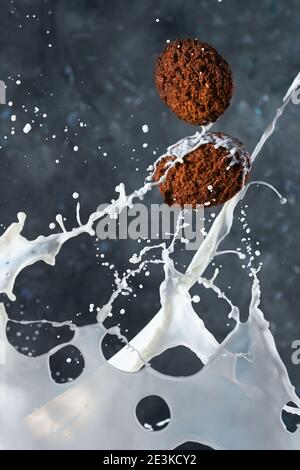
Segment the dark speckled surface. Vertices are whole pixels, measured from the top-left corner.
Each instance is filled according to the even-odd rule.
[[[85,0],[2,0],[0,22],[0,78],[7,83],[7,98],[14,106],[0,106],[0,199],[1,223],[6,226],[15,220],[17,212],[22,210],[29,215],[24,232],[30,237],[49,233],[49,224],[58,212],[66,216],[68,227],[75,223],[75,204],[71,193],[79,191],[83,217],[114,196],[114,187],[121,181],[125,182],[128,192],[142,185],[146,168],[153,160],[153,150],[162,153],[167,145],[195,131],[193,127],[179,121],[158,98],[153,84],[153,61],[167,40],[182,37],[197,37],[213,45],[231,65],[235,80],[235,91],[231,106],[214,127],[240,139],[250,151],[273,116],[278,105],[300,67],[300,6],[297,0],[280,1],[224,0],[123,1]],[[300,367],[291,364],[291,342],[300,338],[299,298],[300,258],[299,241],[299,144],[300,106],[291,104],[279,124],[277,132],[266,145],[255,165],[251,179],[265,180],[275,185],[289,201],[283,207],[276,196],[266,188],[252,188],[247,197],[247,214],[254,243],[259,240],[263,267],[260,274],[262,289],[262,308],[271,325],[280,352],[285,361],[294,384],[300,387]],[[17,302],[7,305],[10,318],[73,320],[80,324],[95,322],[95,313],[89,312],[89,304],[101,305],[108,300],[112,287],[112,274],[97,263],[95,239],[83,236],[66,244],[54,268],[39,263],[19,275],[16,287]],[[134,286],[137,296],[116,303],[114,318],[120,321],[119,310],[125,304],[127,315],[122,316],[122,324],[131,338],[153,315],[159,306],[157,290],[160,274],[155,272],[143,280],[143,292]],[[248,309],[251,285],[247,273],[241,270],[239,260],[228,258],[224,264],[219,284],[226,289],[231,284],[231,299],[239,305],[244,316]],[[228,306],[207,292],[199,291],[202,301],[198,307],[207,324],[221,340],[229,329],[226,316]],[[134,242],[112,241],[101,244],[101,252],[122,271],[136,246]],[[225,247],[240,246],[240,226],[236,223]],[[181,364],[184,370],[196,363],[196,358],[182,355]],[[171,351],[161,360],[167,371],[175,364]],[[26,332],[16,340],[15,331],[10,330],[11,342],[26,345]],[[46,350],[56,333],[50,328],[42,341]],[[33,120],[32,131],[26,136],[22,131],[24,125]],[[147,198],[148,204],[161,200],[156,192]],[[144,134],[141,128],[146,122],[150,133]],[[15,123],[10,120],[12,113],[18,117]],[[15,135],[9,134],[13,125],[16,131]],[[141,147],[147,141],[148,148]]]

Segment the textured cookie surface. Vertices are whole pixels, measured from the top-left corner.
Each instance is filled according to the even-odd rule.
[[[195,209],[196,205],[203,204],[207,207],[218,205],[224,203],[233,197],[242,187],[244,182],[248,179],[251,164],[249,155],[243,145],[236,139],[222,133],[207,133],[205,137],[206,142],[196,149],[185,156],[182,163],[178,162],[167,171],[167,164],[175,160],[175,156],[166,156],[158,161],[155,172],[153,176],[154,181],[159,181],[165,174],[165,180],[159,186],[160,190],[164,197],[165,202],[169,205],[177,204],[182,205],[192,205]]]
[[[224,112],[229,105],[233,89],[233,81],[230,67],[220,54],[211,46],[196,39],[184,39],[169,43],[157,59],[155,69],[155,80],[157,89],[161,98],[176,114],[181,119],[195,125],[204,125],[210,122],[215,122]]]

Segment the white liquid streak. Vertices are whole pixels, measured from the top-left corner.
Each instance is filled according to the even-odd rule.
[[[239,202],[244,196],[248,186],[246,186],[233,198],[225,203],[221,211],[215,220],[207,236],[202,243],[195,255],[186,272],[185,276],[181,276],[173,270],[174,276],[185,288],[185,297],[190,288],[195,284],[202,275],[210,263],[212,259],[216,256],[218,247],[231,230],[234,210]],[[158,341],[158,336],[166,335],[164,327],[165,317],[170,317],[172,314],[164,312],[164,305],[162,302],[162,308],[149,324],[130,342],[148,362],[152,356],[161,352],[161,347],[156,350]],[[271,123],[264,132],[253,152],[251,159],[253,163],[266,141],[270,138],[274,131],[277,122],[291,98],[293,93],[300,86],[300,73],[299,73],[284,98],[283,103],[278,109],[274,118]],[[124,370],[131,371],[137,371],[142,365],[136,356],[136,363],[130,352],[125,347],[116,354],[110,361],[111,364]],[[211,354],[215,351],[218,345],[216,341],[211,337],[207,329],[201,324],[203,343],[202,348],[200,344],[195,352],[205,364]],[[182,158],[183,154],[189,153],[195,146],[194,135],[192,138],[188,138],[184,141],[180,141],[169,149],[178,159]],[[184,317],[184,312],[187,307],[184,302],[177,302],[174,306],[176,313],[176,322],[180,317]],[[169,338],[169,343],[163,337],[162,341],[168,349],[170,343],[178,345],[184,343],[185,332],[182,332],[182,339],[177,333],[175,341]],[[187,308],[191,317],[197,317],[191,308]],[[187,318],[183,320],[185,325],[191,320]],[[277,192],[280,197],[282,196]]]

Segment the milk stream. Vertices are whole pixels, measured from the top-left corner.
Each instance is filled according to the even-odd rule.
[[[168,247],[165,243],[145,248],[130,259],[133,268],[122,278],[115,277],[116,288],[108,302],[98,311],[98,324],[75,328],[75,336],[70,343],[79,348],[85,359],[85,369],[74,383],[56,384],[50,378],[48,360],[53,351],[35,358],[20,355],[8,342],[6,335],[7,317],[3,303],[0,308],[0,449],[160,449],[173,448],[185,441],[192,440],[208,445],[215,449],[300,449],[299,428],[294,434],[287,431],[280,417],[283,409],[290,413],[299,414],[299,408],[288,406],[289,401],[300,407],[300,403],[276,348],[269,326],[260,308],[260,287],[256,271],[252,269],[253,286],[248,319],[245,323],[240,322],[238,309],[215,284],[218,270],[210,280],[204,277],[205,270],[216,256],[235,253],[242,257],[242,253],[219,251],[219,245],[230,232],[235,208],[250,187],[250,183],[224,205],[184,274],[175,269],[173,260],[175,235]],[[15,279],[24,268],[41,260],[51,265],[66,241],[83,233],[94,235],[94,223],[106,214],[115,219],[126,206],[132,207],[135,199],[142,199],[158,182],[153,182],[150,175],[143,187],[127,196],[123,182],[115,190],[120,194],[105,210],[92,213],[86,223],[81,223],[79,203],[76,209],[78,226],[69,232],[65,229],[61,216],[56,217],[62,232],[29,240],[21,234],[27,216],[19,212],[17,222],[11,224],[0,238],[0,292],[6,294],[12,300],[16,299],[13,291]],[[124,347],[107,362],[101,352],[101,340],[108,332],[102,323],[110,312],[114,301],[124,291],[130,291],[128,280],[150,262],[162,263],[165,277],[160,287],[161,308],[143,330],[128,343],[118,327],[108,330],[124,341]],[[194,311],[189,290],[197,282],[227,301],[231,310],[229,316],[235,320],[236,326],[220,345]],[[191,349],[205,365],[199,372],[188,377],[170,377],[153,370],[149,364],[152,358],[169,348],[181,344]],[[165,400],[171,411],[170,423],[157,433],[143,428],[135,418],[135,408],[141,398],[148,395],[158,395]],[[176,157],[165,171],[212,137],[206,128],[192,136],[182,139],[167,149],[166,154]],[[252,155],[253,163],[266,141],[273,133],[278,120],[300,83],[299,73],[288,91],[270,126],[264,132]],[[146,258],[152,249],[159,254],[154,261]],[[179,217],[177,231],[182,222]]]

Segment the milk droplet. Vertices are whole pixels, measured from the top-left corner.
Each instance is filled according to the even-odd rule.
[[[16,115],[12,115],[11,117],[11,121],[16,121]]]
[[[199,303],[200,302],[200,298],[199,295],[195,295],[192,297],[192,301],[195,303]]]
[[[31,131],[32,128],[30,124],[28,123],[24,126],[23,131],[26,135],[27,134]]]
[[[146,124],[145,123],[142,127],[142,131],[145,133],[148,133],[149,129],[148,125]]]
[[[287,199],[285,198],[281,198],[280,201],[281,204],[284,205],[287,203]]]
[[[56,226],[55,223],[54,224],[53,222],[49,224],[49,228],[52,230],[55,229]]]
[[[78,151],[79,147],[77,145],[73,147],[73,149],[76,153]]]
[[[79,193],[78,192],[74,192],[72,196],[74,199],[78,199],[79,197]]]

